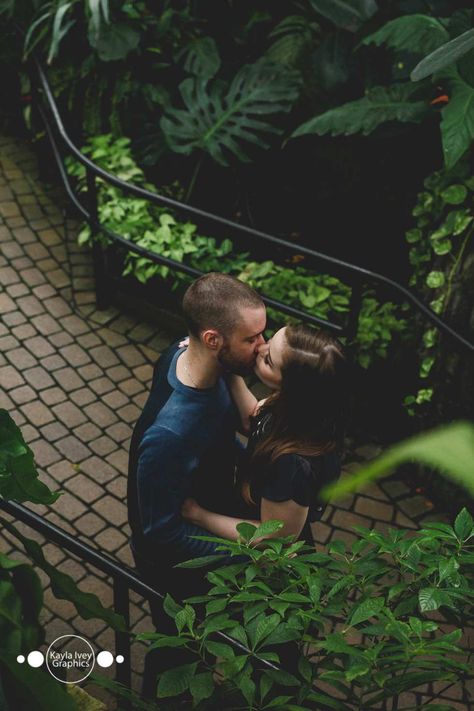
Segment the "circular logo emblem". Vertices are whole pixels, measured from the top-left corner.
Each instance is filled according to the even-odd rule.
[[[52,676],[62,683],[76,683],[84,681],[92,671],[95,663],[95,657],[93,649],[89,642],[83,638],[77,635],[70,634],[61,636],[54,640],[50,645],[46,653],[46,665]]]

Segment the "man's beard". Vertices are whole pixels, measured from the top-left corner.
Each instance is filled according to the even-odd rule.
[[[248,375],[253,372],[256,360],[256,356],[251,363],[240,360],[231,354],[229,346],[224,344],[221,348],[217,356],[218,361],[225,371],[234,374],[243,376]]]

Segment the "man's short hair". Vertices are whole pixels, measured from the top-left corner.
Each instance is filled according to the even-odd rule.
[[[183,312],[189,334],[199,338],[201,332],[207,329],[215,329],[227,338],[239,323],[241,309],[246,308],[258,309],[264,306],[262,299],[250,286],[230,275],[217,272],[211,272],[200,277],[189,286],[184,295],[183,302]]]

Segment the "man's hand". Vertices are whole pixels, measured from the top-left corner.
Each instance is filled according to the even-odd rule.
[[[180,348],[187,347],[189,344],[189,336],[184,337],[179,343],[178,347]]]
[[[199,514],[202,508],[195,500],[191,498],[187,498],[184,502],[181,509],[181,514],[183,518],[193,523],[198,523],[199,519]]]

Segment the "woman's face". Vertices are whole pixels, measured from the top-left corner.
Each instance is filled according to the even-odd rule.
[[[285,326],[275,333],[273,337],[259,347],[257,359],[254,371],[258,378],[271,389],[276,390],[280,388],[282,377],[281,366],[282,368],[284,350],[287,346],[285,334]]]

